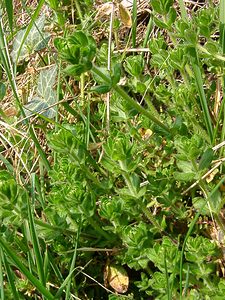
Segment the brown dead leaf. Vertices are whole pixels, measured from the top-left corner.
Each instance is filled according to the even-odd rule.
[[[111,265],[107,265],[105,271],[104,278],[105,276],[105,284],[109,285],[110,286],[117,292],[122,294],[127,292],[129,284],[129,278],[126,271],[123,267],[118,265],[113,264]]]
[[[109,16],[113,11],[113,5],[115,5],[111,2],[107,2],[103,4],[98,7],[96,17],[94,18],[99,19],[100,19],[106,16]]]
[[[130,11],[120,3],[119,6],[119,12],[120,18],[122,22],[125,27],[131,28],[132,24],[132,20]]]

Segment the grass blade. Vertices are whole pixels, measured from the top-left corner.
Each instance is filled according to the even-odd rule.
[[[224,56],[225,52],[225,0],[221,0],[220,2],[219,11],[220,25],[219,29],[220,35],[220,44],[222,49],[222,53]],[[225,105],[224,101],[225,95],[225,75],[223,75],[222,78],[222,82],[223,88],[222,86],[223,92],[223,99],[221,107],[221,111],[223,108],[223,112],[224,116],[223,119],[223,123],[221,137],[221,141],[224,140],[225,134],[225,109],[224,105]],[[225,65],[225,63],[223,63],[223,68]]]
[[[6,256],[3,253],[3,258],[6,271],[6,272],[10,286],[15,300],[20,300],[20,298],[15,285],[15,281],[14,274],[13,274],[11,269],[8,263]]]
[[[55,298],[53,299],[59,299],[61,296],[66,286],[71,279],[71,277],[73,274],[75,270],[74,268],[71,272],[70,270],[70,272],[60,287],[55,295]]]
[[[14,252],[8,244],[1,236],[0,238],[0,246],[5,252],[13,261],[14,262],[16,267],[24,274],[31,283],[32,284],[36,287],[39,292],[49,300],[54,300],[55,298],[45,287],[34,275],[30,273],[28,269],[23,265],[20,260],[17,253]]]
[[[213,140],[213,131],[212,127],[211,118],[209,112],[207,101],[204,90],[203,85],[201,70],[200,70],[198,58],[197,53],[195,48],[191,56],[191,61],[194,75],[197,87],[198,93],[199,93],[200,101],[203,112],[204,119],[207,131],[211,141]]]
[[[4,294],[4,286],[3,275],[4,277],[3,273],[3,269],[2,260],[3,256],[3,252],[0,248],[0,299],[3,300],[5,299]]]
[[[12,164],[8,161],[10,160],[7,160],[0,152],[0,160],[3,162],[7,169],[12,175],[14,171]]]
[[[143,48],[146,48],[148,41],[149,43],[149,38],[153,29],[154,21],[153,23],[153,18],[151,15],[147,26],[147,27],[144,40],[143,43]],[[144,56],[144,53],[143,53],[140,55]]]
[[[5,5],[7,13],[9,25],[11,32],[13,32],[13,4],[12,0],[5,0]]]
[[[171,299],[170,294],[170,288],[169,279],[169,275],[167,265],[167,258],[166,251],[164,248],[164,265],[165,269],[166,285],[166,291],[168,300],[170,300]]]
[[[137,22],[137,0],[133,0],[133,4],[132,17],[132,47],[135,48],[136,46],[136,38]]]
[[[33,215],[30,202],[29,203],[29,199],[27,204],[28,206],[28,212],[29,226],[31,234],[35,256],[37,267],[38,275],[41,282],[45,287],[46,282],[45,279],[43,263],[40,247],[36,231],[34,222]],[[34,172],[31,176],[31,193],[33,202],[34,204],[35,198],[35,175]]]
[[[181,12],[181,16],[183,21],[188,22],[188,16],[186,11],[185,6],[184,0],[178,0],[179,2]]]
[[[72,273],[75,267],[76,260],[77,254],[77,247],[79,239],[80,233],[80,227],[81,227],[80,225],[77,232],[77,236],[75,242],[74,252],[70,268],[70,273]],[[69,300],[70,298],[70,288],[72,279],[70,276],[70,278],[67,285],[66,292],[66,300]]]

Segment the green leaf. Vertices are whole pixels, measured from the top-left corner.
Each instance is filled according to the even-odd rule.
[[[210,198],[209,205],[210,203],[210,209],[211,209],[213,213],[218,214],[219,214],[219,213],[225,202],[225,198],[221,196],[221,194],[219,190],[217,190]]]
[[[99,94],[104,94],[110,91],[111,90],[111,86],[107,85],[99,85],[94,87],[93,86],[90,90],[91,92],[95,92]]]
[[[114,65],[113,68],[112,73],[113,73],[111,77],[112,79],[112,85],[117,85],[115,84],[119,83],[121,75],[121,64],[118,63]]]
[[[196,46],[198,38],[198,34],[194,31],[193,30],[192,28],[189,28],[185,30],[184,33],[186,41],[190,43],[192,46]]]
[[[35,96],[29,100],[28,104],[24,105],[24,109],[26,116],[30,116],[34,113],[38,113],[49,118],[54,118],[56,114],[56,106],[50,107],[56,103],[57,99],[56,93],[53,89],[53,87],[57,73],[57,67],[58,66],[54,65],[49,68],[49,69],[41,71],[39,77],[36,92],[36,96]]]
[[[83,65],[79,64],[73,64],[75,65],[70,65],[65,68],[64,71],[67,75],[72,76],[78,76],[82,74],[82,73],[86,71],[85,67]]]
[[[81,31],[76,31],[71,35],[66,38],[55,38],[54,44],[57,49],[59,53],[60,58],[65,61],[70,63],[70,65],[66,67],[64,71],[71,76],[78,76],[92,68],[92,60],[94,59],[96,52],[96,42],[92,36],[88,35]]]
[[[167,16],[168,20],[167,23],[169,26],[173,25],[176,19],[177,15],[176,11],[172,6],[169,10],[168,17]]]
[[[160,14],[163,14],[163,6],[161,1],[156,0],[152,0],[151,3],[152,7],[154,11]]]
[[[161,29],[167,29],[170,27],[163,21],[161,20],[163,19],[156,17],[154,17],[154,22],[158,28],[159,27]]]
[[[207,41],[204,46],[210,54],[214,55],[219,53],[219,44],[216,42],[211,41]]]
[[[214,243],[210,240],[202,236],[199,236],[193,237],[192,236],[188,238],[186,245],[186,249],[185,256],[187,260],[198,264],[198,265],[202,262],[207,260],[207,257],[212,256],[218,255],[219,254],[218,249],[215,243],[214,241]]]
[[[136,56],[130,56],[125,60],[124,67],[126,71],[127,72],[131,75],[136,77],[140,76],[144,69],[144,60],[142,56],[140,55]]]
[[[210,148],[208,148],[204,153],[201,158],[199,162],[199,170],[201,170],[205,169],[209,167],[214,157],[214,153],[212,149]]]
[[[180,181],[191,181],[195,179],[196,178],[196,174],[192,172],[183,173],[181,172],[174,172],[174,179]]]
[[[189,173],[193,172],[194,174],[194,170],[191,162],[182,160],[178,160],[177,163],[178,168],[184,172],[185,173]]]
[[[170,8],[173,4],[173,0],[152,0],[151,3],[152,6],[154,11],[162,15],[166,15],[169,12]]]
[[[68,37],[68,41],[73,44],[73,43],[76,44],[81,45],[79,46],[84,47],[88,45],[88,40],[86,34],[81,31],[77,31],[75,32],[74,33],[74,34]]]
[[[203,208],[203,206],[206,201],[204,198],[200,197],[196,197],[192,199],[192,202],[194,207],[197,211],[201,210],[201,214],[204,215],[208,215],[209,217],[210,213],[208,206],[206,204]]]

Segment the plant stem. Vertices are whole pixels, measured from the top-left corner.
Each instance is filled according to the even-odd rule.
[[[149,112],[141,106],[132,98],[118,85],[114,85],[112,88],[116,91],[118,95],[119,95],[125,100],[140,113],[146,116],[147,117],[154,123],[163,129],[168,133],[171,133],[171,130],[164,124],[156,118]],[[104,74],[98,67],[94,66],[92,68],[92,72],[96,74],[98,76],[109,85],[111,85],[111,79]]]

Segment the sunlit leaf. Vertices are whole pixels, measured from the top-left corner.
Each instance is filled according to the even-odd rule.
[[[131,14],[127,8],[125,8],[120,2],[119,7],[119,12],[120,18],[122,22],[124,25],[125,26],[130,28],[132,25],[132,21]]]
[[[105,272],[105,278],[109,286],[110,285],[116,292],[121,293],[126,293],[128,289],[129,283],[129,278],[126,271],[122,266],[114,265],[109,265],[111,266],[107,266]]]

